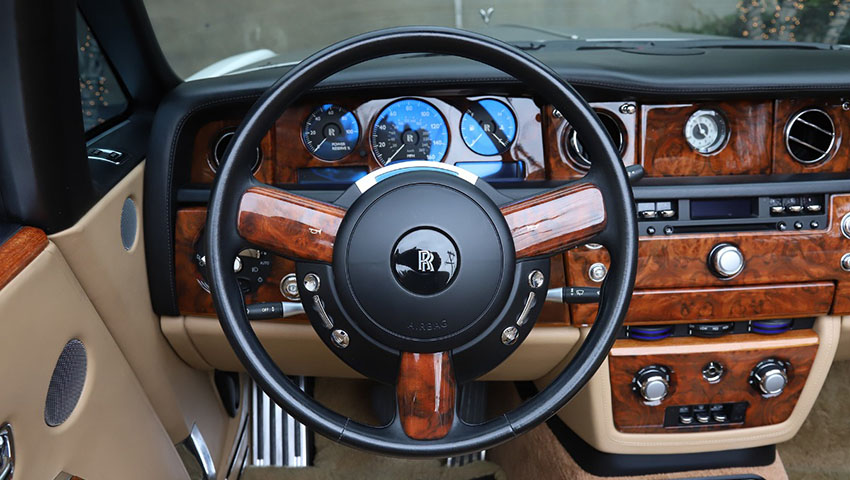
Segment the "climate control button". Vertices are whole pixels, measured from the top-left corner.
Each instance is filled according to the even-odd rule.
[[[774,397],[780,395],[784,390],[788,382],[788,367],[786,363],[780,360],[773,358],[769,358],[758,363],[754,368],[751,374],[750,381],[753,386],[765,397]]]
[[[669,394],[670,378],[669,370],[663,366],[652,365],[643,368],[636,374],[633,380],[633,388],[636,393],[641,396],[645,402],[655,404],[659,403]]]

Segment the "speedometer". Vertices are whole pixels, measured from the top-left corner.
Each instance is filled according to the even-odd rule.
[[[415,99],[402,99],[391,104],[381,111],[372,129],[371,140],[373,151],[380,164],[386,165],[396,161],[411,160],[441,161],[445,155],[448,147],[448,130],[444,119],[435,107],[423,101]]]

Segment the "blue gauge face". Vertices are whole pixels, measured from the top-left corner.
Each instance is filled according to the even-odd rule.
[[[373,150],[378,161],[383,165],[404,160],[416,160],[441,161],[446,153],[448,145],[448,130],[444,119],[433,106],[423,101],[414,99],[404,99],[393,103],[385,108],[379,115],[373,128],[371,138]]]
[[[325,104],[313,111],[305,122],[302,132],[302,137],[305,145],[312,154],[321,159],[329,161],[339,160],[347,155],[355,148],[360,136],[359,126],[353,113],[339,106],[331,104]]]
[[[514,115],[507,105],[497,100],[485,99],[476,102],[464,113],[461,123],[461,130],[464,143],[473,151],[481,155],[489,156],[501,154],[509,148],[515,137],[517,125]]]

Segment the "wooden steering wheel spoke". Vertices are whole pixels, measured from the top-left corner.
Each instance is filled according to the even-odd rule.
[[[331,262],[333,257],[333,247],[340,224],[345,214],[345,210],[330,204],[310,199],[268,186],[255,186],[247,189],[242,196],[238,212],[237,229],[240,236],[251,243],[292,259]]]
[[[588,241],[605,228],[607,220],[602,192],[592,183],[585,182],[569,185],[523,200],[503,206],[501,210],[508,224],[514,241],[517,259],[554,254]]]
[[[402,427],[408,437],[418,440],[434,440],[444,438],[451,429],[454,419],[457,388],[449,352],[431,353],[415,353],[403,352],[401,358],[399,374],[396,390],[399,417]]]

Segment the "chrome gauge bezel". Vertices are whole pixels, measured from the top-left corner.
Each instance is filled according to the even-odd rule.
[[[423,103],[435,111],[446,133],[446,144],[445,151],[439,159],[431,160],[421,160],[424,161],[438,163],[444,161],[448,155],[451,149],[452,137],[452,133],[449,122],[443,113],[433,102],[421,97],[412,96],[396,98],[388,102],[379,109],[372,120],[368,130],[368,142],[371,153],[377,164],[383,167],[392,165],[395,160],[388,162],[379,155],[375,142],[375,131],[384,113],[391,107],[401,102],[411,100]]]
[[[513,133],[506,143],[500,147],[496,146],[496,153],[483,153],[476,150],[467,140],[465,134],[463,125],[467,115],[475,121],[475,117],[470,112],[470,108],[466,108],[461,112],[461,116],[457,126],[461,140],[468,149],[477,155],[485,157],[495,157],[500,156],[510,150],[517,138],[519,131],[519,122],[516,113],[509,103],[503,98],[487,97],[469,98],[471,104],[479,104],[483,101],[497,102],[505,109],[510,116],[510,120],[513,124]]]
[[[702,155],[712,155],[721,151],[728,143],[730,136],[731,130],[728,119],[722,111],[711,108],[705,109],[698,109],[690,115],[682,128],[683,135],[688,146],[694,151]],[[692,121],[703,116],[710,116],[715,118],[715,124],[718,130],[718,136],[711,144],[703,147],[694,146],[689,132]]]
[[[363,134],[360,123],[354,111],[337,104],[330,103],[316,106],[301,123],[301,128],[300,135],[303,146],[313,157],[325,162],[337,162],[343,159],[357,150],[357,146],[360,144]],[[332,158],[331,157],[323,156],[318,153],[318,147],[315,148],[308,143],[306,133],[308,126],[311,122],[311,118],[314,118],[320,110],[323,113],[333,108],[339,109],[342,114],[338,118],[342,118],[350,114],[357,129],[356,137],[351,143],[351,148],[341,156]],[[329,106],[327,110],[323,108]]]

